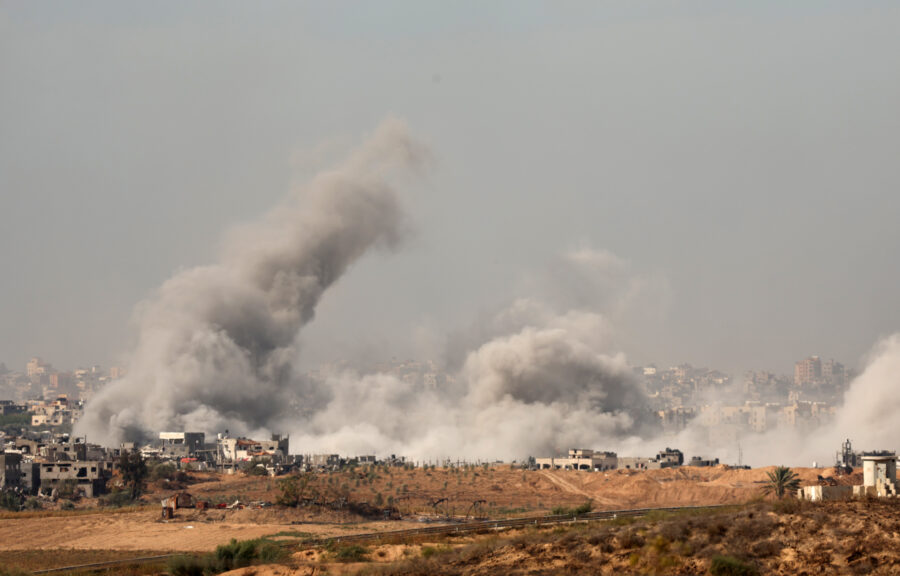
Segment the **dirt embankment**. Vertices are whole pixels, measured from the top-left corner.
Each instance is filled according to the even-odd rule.
[[[392,501],[405,517],[415,514],[515,516],[545,512],[556,506],[575,506],[592,498],[596,509],[674,506],[744,502],[759,495],[769,469],[735,470],[721,466],[713,468],[681,468],[651,471],[584,472],[580,471],[523,471],[500,467],[466,470],[356,470],[314,475],[306,490],[334,499],[343,493],[355,501]],[[307,536],[323,536],[402,529],[420,524],[413,522],[383,521],[373,522],[323,508],[285,509],[275,507],[258,510],[179,510],[174,521],[161,522],[157,511],[111,514],[103,513],[53,517],[11,517],[0,521],[0,550],[54,549],[209,551],[233,538],[248,539],[289,531]],[[187,490],[199,498],[214,501],[276,500],[278,493],[277,480],[269,478],[200,474]],[[818,475],[831,476],[831,470],[796,469],[804,483],[816,483]],[[172,492],[161,488],[144,499],[151,503]]]
[[[449,538],[436,543],[368,547],[362,551],[364,561],[347,564],[336,563],[336,553],[300,551],[286,565],[257,567],[230,572],[228,576],[305,576],[319,573],[422,576],[431,575],[459,576],[534,575],[565,573],[614,575],[621,574],[744,574],[748,575],[849,574],[891,575],[900,573],[900,501],[876,499],[820,503],[758,502],[732,509],[662,515],[625,522],[603,522],[528,529],[461,539]]]

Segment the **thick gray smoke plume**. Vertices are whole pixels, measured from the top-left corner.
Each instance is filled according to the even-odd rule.
[[[185,270],[168,280],[139,310],[139,342],[130,360],[128,377],[112,383],[89,402],[75,432],[109,445],[125,439],[137,439],[165,429],[248,432],[270,428],[281,417],[284,405],[298,394],[291,366],[298,353],[295,341],[302,326],[309,322],[324,291],[342,276],[353,263],[374,246],[395,246],[404,231],[404,213],[393,180],[418,168],[424,153],[399,120],[388,120],[341,165],[314,178],[310,184],[259,220],[236,231],[228,237],[219,263]]]

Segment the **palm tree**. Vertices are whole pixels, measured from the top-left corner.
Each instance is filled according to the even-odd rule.
[[[766,484],[763,488],[763,493],[768,494],[773,493],[779,499],[783,499],[786,494],[795,494],[800,487],[800,478],[790,467],[778,466],[774,470],[767,473],[768,479]]]

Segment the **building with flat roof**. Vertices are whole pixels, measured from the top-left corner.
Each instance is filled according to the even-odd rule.
[[[190,456],[203,449],[205,441],[205,433],[199,432],[159,432],[159,438],[162,443],[162,453],[182,457]]]
[[[554,458],[537,458],[535,462],[537,466],[542,469],[561,469],[584,470],[608,470],[615,469],[618,464],[618,458],[616,453],[612,452],[601,452],[588,449],[570,449],[567,456]]]

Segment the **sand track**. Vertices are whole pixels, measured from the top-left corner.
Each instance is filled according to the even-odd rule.
[[[0,550],[56,549],[63,548],[93,550],[155,550],[196,552],[209,551],[233,538],[240,540],[268,536],[287,531],[299,531],[319,536],[345,535],[355,533],[409,527],[412,523],[396,522],[390,523],[378,522],[349,525],[323,524],[288,525],[282,524],[231,522],[176,521],[165,523],[156,520],[156,515],[148,512],[84,515],[65,517],[8,519],[0,520]]]
[[[583,496],[586,498],[592,498],[592,495],[578,488],[571,483],[564,479],[547,471],[540,471],[541,474],[553,483],[560,487],[565,491]]]

